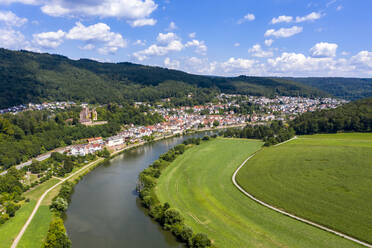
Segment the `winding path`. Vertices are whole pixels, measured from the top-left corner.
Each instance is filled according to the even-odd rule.
[[[321,225],[305,219],[289,213],[277,208],[258,199],[244,190],[236,181],[236,176],[241,168],[246,164],[246,162],[256,155],[256,153],[254,153],[254,154],[247,158],[237,169],[234,173],[232,177],[232,181],[233,183],[240,191],[251,199],[264,206],[277,212],[297,220],[310,225],[331,233],[341,237],[359,244],[366,247],[371,248],[372,248],[372,245],[342,233],[331,229]],[[275,145],[277,146],[281,145],[290,141],[297,138],[298,137],[295,137],[282,143]]]
[[[31,222],[37,211],[45,197],[49,192],[64,182],[68,180],[74,176],[78,174],[82,171],[88,168],[94,164],[101,162],[104,159],[102,158],[99,159],[88,164],[83,167],[74,173],[65,178],[60,180],[61,181],[51,187],[43,193],[43,194],[39,199],[33,210],[31,214],[13,242],[11,248],[16,248],[23,235],[27,229],[27,228]]]

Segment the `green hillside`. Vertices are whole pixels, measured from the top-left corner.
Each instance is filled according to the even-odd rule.
[[[7,107],[30,102],[74,100],[95,103],[107,103],[108,99],[113,102],[134,101],[153,101],[168,97],[175,97],[179,99],[180,104],[188,104],[187,95],[191,92],[195,96],[192,103],[199,104],[209,100],[218,92],[272,96],[276,95],[325,96],[324,92],[308,86],[285,79],[241,76],[235,78],[192,75],[184,72],[157,67],[152,67],[129,63],[101,63],[87,59],[71,60],[66,57],[58,55],[43,54],[24,51],[15,51],[0,49],[0,109]]]
[[[317,88],[337,97],[349,100],[354,100],[358,99],[372,96],[372,78],[342,78],[332,77],[322,78],[314,77],[312,78],[286,78],[289,80],[295,81],[310,86]]]
[[[349,131],[360,132],[372,132],[372,97],[370,98],[364,99],[348,103],[335,109],[310,112],[303,114],[299,116],[291,122],[291,125],[295,130],[297,134],[333,133],[342,131],[351,132]]]

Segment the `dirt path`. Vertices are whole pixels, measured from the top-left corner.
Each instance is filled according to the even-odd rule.
[[[68,180],[74,176],[78,174],[82,171],[97,163],[101,162],[104,159],[102,158],[99,159],[88,164],[83,167],[74,173],[63,179],[59,182],[51,187],[43,193],[43,194],[39,199],[31,214],[13,242],[11,248],[16,248],[23,235],[27,229],[27,228],[31,222],[37,211],[45,197],[49,192],[64,182]]]
[[[251,199],[262,205],[275,211],[282,214],[302,222],[307,224],[318,228],[336,235],[354,242],[366,247],[372,248],[372,245],[354,238],[342,233],[331,229],[321,225],[308,220],[302,218],[284,211],[266,203],[256,198],[252,195],[247,192],[240,186],[238,184],[236,181],[236,176],[241,168],[246,164],[246,162],[256,155],[256,153],[246,159],[237,169],[234,173],[232,177],[232,181],[233,183],[240,191]],[[296,138],[297,137],[295,137],[291,139],[282,143],[277,144],[276,146],[278,146],[288,142]]]

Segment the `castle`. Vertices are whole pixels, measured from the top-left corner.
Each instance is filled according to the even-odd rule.
[[[88,125],[92,124],[95,121],[97,121],[98,116],[97,112],[95,108],[91,110],[90,110],[88,106],[83,106],[83,108],[81,112],[80,113],[80,119],[79,121],[81,124]]]

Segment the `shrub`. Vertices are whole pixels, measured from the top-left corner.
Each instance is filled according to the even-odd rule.
[[[202,233],[198,233],[192,237],[191,247],[194,248],[200,248],[209,247],[211,246],[211,242],[207,235]]]

